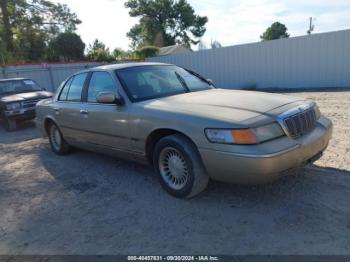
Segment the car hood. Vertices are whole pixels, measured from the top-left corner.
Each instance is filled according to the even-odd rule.
[[[43,99],[47,98],[52,97],[53,94],[51,92],[43,91],[37,91],[33,92],[27,92],[23,93],[13,94],[8,95],[0,96],[0,101],[5,103],[16,102],[20,102],[28,100],[36,100]]]
[[[267,112],[272,111],[276,114],[276,109],[285,105],[304,100],[290,96],[269,93],[248,91],[219,89],[212,89],[205,91],[181,94],[149,101],[146,107],[161,110],[177,112],[184,112],[191,115],[195,115],[203,117],[208,117],[213,119],[233,121],[243,121],[260,115]]]

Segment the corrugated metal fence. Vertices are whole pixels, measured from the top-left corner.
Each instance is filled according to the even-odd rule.
[[[242,88],[246,87],[271,88],[332,88],[350,87],[350,30],[341,31],[284,39],[241,45],[161,57],[148,58],[147,61],[162,62],[174,64],[196,71],[207,78],[211,78],[218,87],[229,88]]]
[[[2,67],[0,73],[0,79],[13,78],[30,78],[38,82],[41,87],[45,87],[47,90],[52,91],[56,89],[62,81],[66,79],[70,75],[74,73],[88,68],[93,67],[100,65],[99,63],[55,63],[51,64],[42,63],[44,64],[22,65],[18,65]]]

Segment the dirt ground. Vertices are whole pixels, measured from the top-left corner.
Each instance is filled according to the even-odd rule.
[[[285,177],[274,183],[262,186],[239,186],[212,182],[204,193],[191,200],[174,199],[162,190],[151,170],[143,166],[84,151],[77,151],[65,157],[56,156],[50,150],[47,141],[40,138],[32,123],[28,123],[15,132],[7,133],[0,128],[0,254],[193,254],[350,254],[350,92],[309,92],[294,94],[316,100],[324,114],[332,119],[334,126],[334,135],[329,147],[322,158],[313,165],[304,168],[294,175]]]

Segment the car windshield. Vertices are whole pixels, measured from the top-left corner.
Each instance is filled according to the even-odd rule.
[[[27,92],[41,91],[42,90],[37,83],[32,80],[28,79],[24,80],[15,80],[0,82],[0,95],[7,94],[13,94]]]
[[[189,92],[201,91],[214,88],[207,80],[192,72],[176,66],[156,65],[158,66],[140,66],[122,69],[116,71],[118,77],[125,88],[128,95],[133,102],[179,94]]]

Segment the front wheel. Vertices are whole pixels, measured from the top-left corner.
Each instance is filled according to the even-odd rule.
[[[190,198],[202,192],[207,186],[209,179],[209,177],[202,163],[202,161],[194,144],[187,138],[178,134],[163,137],[156,145],[153,157],[153,162],[159,176],[161,185],[167,192],[176,197],[183,198]]]
[[[61,132],[55,123],[51,123],[49,127],[49,139],[52,150],[52,151],[58,155],[62,155],[66,154],[70,151],[70,147],[69,145],[64,139]]]

